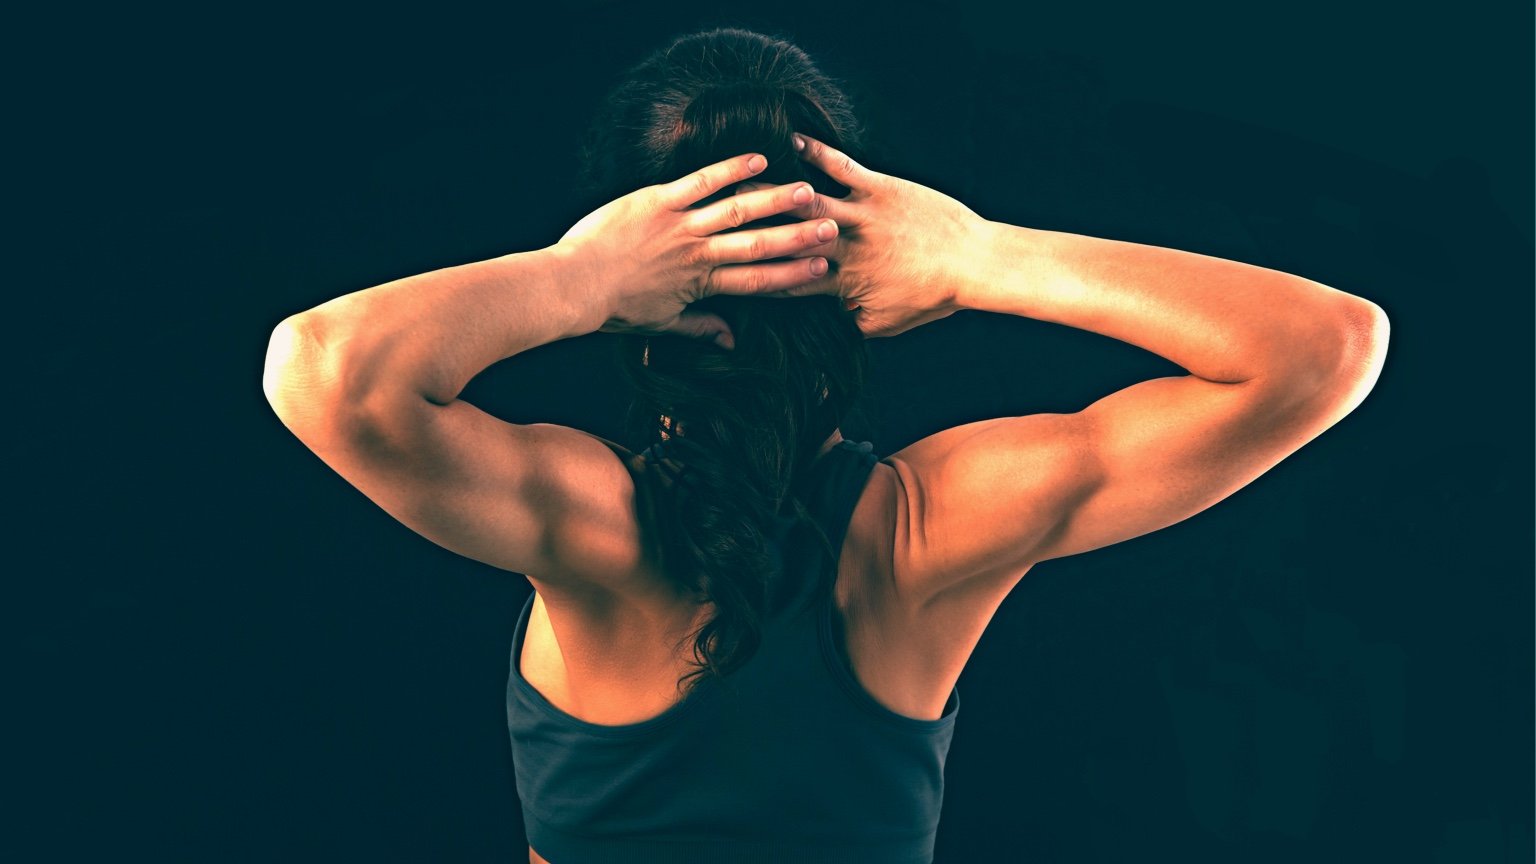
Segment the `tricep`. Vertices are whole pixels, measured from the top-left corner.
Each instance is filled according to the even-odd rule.
[[[1371,363],[1351,355],[1340,362],[1353,372],[1219,383],[1190,375],[1151,379],[1119,390],[1072,414],[1039,414],[979,421],[939,432],[887,457],[900,479],[894,579],[898,592],[920,604],[977,579],[1015,579],[1035,563],[1101,548],[1175,524],[1232,495],[1304,445],[1357,406],[1376,377],[1361,378],[1360,368],[1380,369],[1379,355]]]
[[[896,591],[909,606],[921,606],[946,591],[985,577],[1009,578],[1033,564],[1033,551],[1047,544],[1059,520],[1051,515],[1067,512],[1085,495],[1090,461],[1075,414],[1036,414],[972,422],[935,433],[885,458],[898,477],[897,518],[892,578]]]

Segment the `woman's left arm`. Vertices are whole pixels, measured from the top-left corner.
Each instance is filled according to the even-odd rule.
[[[592,212],[550,247],[425,273],[339,297],[285,320],[271,335],[262,387],[283,424],[347,481],[413,531],[454,552],[510,571],[539,575],[547,589],[631,570],[637,544],[623,539],[632,526],[625,469],[597,438],[554,424],[509,424],[457,398],[469,379],[495,362],[538,345],[595,331],[666,333],[701,338],[729,335],[723,319],[686,306],[710,294],[771,292],[810,282],[826,271],[824,259],[797,257],[826,244],[814,221],[720,234],[724,230],[798,207],[801,184],[755,189],[697,208],[697,201],[755,174],[747,155],[713,165],[675,182],[637,190]]]
[[[273,331],[262,384],[275,411],[290,428],[315,422],[335,422],[338,411],[397,421],[399,413],[446,405],[457,397],[469,380],[492,364],[533,347],[599,330],[606,319],[608,303],[599,287],[575,278],[567,255],[553,246],[418,274],[338,297],[286,319]]]
[[[718,233],[805,205],[812,193],[808,183],[760,188],[697,207],[699,201],[754,176],[767,161],[751,153],[720,162],[668,184],[646,187],[610,202],[582,219],[552,246],[420,274],[341,296],[284,320],[272,337],[263,387],[279,416],[301,422],[318,412],[342,410],[378,417],[450,404],[472,377],[496,362],[539,345],[595,331],[665,333],[719,340],[730,348],[730,331],[718,316],[689,310],[687,305],[715,293],[767,293],[813,282],[827,271],[824,257],[799,257],[767,264],[764,259],[812,254],[835,238],[835,222],[818,220],[731,233]]]

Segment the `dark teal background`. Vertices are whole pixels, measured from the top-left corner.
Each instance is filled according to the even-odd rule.
[[[583,212],[568,196],[576,134],[616,73],[673,34],[733,23],[790,36],[849,85],[870,129],[869,166],[945,190],[992,220],[1199,251],[1297,274],[1376,301],[1392,319],[1391,349],[1377,387],[1353,414],[1224,503],[1162,532],[1034,568],[997,614],[965,672],[936,862],[1524,862],[1532,859],[1532,16],[1530,4],[1477,2],[1437,8],[1311,1],[1285,4],[963,5],[945,12],[891,3],[722,6],[577,2],[558,9],[210,7],[62,14],[31,70],[12,79],[36,115],[13,134],[41,146],[12,171],[48,195],[28,217],[62,246],[17,251],[48,274],[12,327],[25,338],[11,479],[25,512],[16,535],[21,701],[19,841],[44,851],[32,860],[507,862],[526,858],[502,711],[510,637],[528,582],[444,551],[399,525],[315,458],[276,420],[259,388],[268,333],[283,316],[388,279],[553,243]],[[875,340],[875,427],[843,430],[885,455],[941,428],[988,417],[1077,409],[1118,388],[1180,369],[1127,343],[1042,322],[967,311],[895,339]],[[592,334],[515,356],[474,380],[464,398],[512,422],[558,422],[616,438],[623,394],[605,366],[608,335]]]

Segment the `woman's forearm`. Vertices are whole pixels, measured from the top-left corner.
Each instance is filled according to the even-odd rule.
[[[986,250],[956,293],[961,307],[1018,315],[1088,330],[1127,342],[1163,356],[1195,375],[1215,382],[1240,382],[1260,377],[1290,375],[1314,378],[1350,361],[1349,353],[1371,327],[1367,322],[1379,310],[1366,300],[1292,274],[1182,250],[988,222]]]
[[[387,410],[414,401],[444,405],[452,401],[475,375],[496,362],[539,345],[595,331],[604,323],[604,308],[590,287],[568,279],[565,258],[550,247],[427,272],[334,298],[283,322],[289,338],[274,341],[273,353],[285,343],[284,357],[268,356],[269,389],[280,388],[330,406]]]

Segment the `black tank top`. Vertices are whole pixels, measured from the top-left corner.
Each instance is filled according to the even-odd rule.
[[[958,686],[952,690],[939,720],[914,719],[886,709],[861,687],[833,644],[833,599],[821,582],[837,576],[808,527],[781,516],[775,531],[776,587],[758,651],[746,664],[721,681],[705,678],[688,697],[652,719],[629,725],[599,725],[580,720],[555,707],[524,679],[518,665],[533,599],[531,593],[515,625],[506,705],[517,786],[529,845],[553,864],[624,862],[628,864],[847,864],[930,864],[944,791],[943,769],[959,706]],[[869,443],[843,440],[813,463],[804,501],[838,554],[854,508],[877,460]]]

